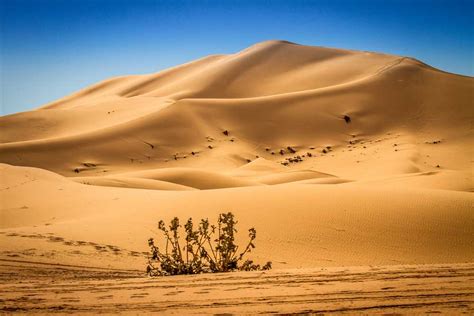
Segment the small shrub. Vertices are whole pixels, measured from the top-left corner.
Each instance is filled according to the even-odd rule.
[[[164,252],[158,248],[153,238],[148,239],[150,253],[148,260],[147,273],[151,276],[155,276],[208,273],[238,271],[270,270],[272,266],[271,261],[262,266],[248,259],[242,262],[243,257],[255,247],[256,232],[254,228],[249,229],[249,240],[244,249],[239,254],[239,246],[235,245],[236,222],[231,212],[219,214],[217,226],[211,225],[207,219],[202,219],[195,230],[192,218],[189,218],[184,226],[185,238],[181,239],[179,234],[182,229],[178,217],[173,218],[168,227],[161,219],[157,227],[164,234],[165,242]]]

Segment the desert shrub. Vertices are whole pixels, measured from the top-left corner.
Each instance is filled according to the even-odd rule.
[[[195,230],[192,218],[189,218],[183,228],[177,217],[173,218],[168,227],[161,219],[158,224],[158,229],[164,234],[165,246],[164,252],[156,245],[153,238],[148,239],[150,253],[148,260],[147,273],[152,276],[187,274],[194,274],[216,272],[267,270],[271,269],[271,261],[262,266],[248,259],[243,261],[244,256],[255,247],[256,231],[253,227],[249,229],[249,241],[240,253],[239,248],[235,243],[236,222],[231,212],[219,214],[217,225],[210,225],[208,219],[202,219]],[[184,227],[185,239],[179,236]]]
[[[288,149],[290,153],[296,153],[296,150],[290,146],[288,146],[287,149]]]

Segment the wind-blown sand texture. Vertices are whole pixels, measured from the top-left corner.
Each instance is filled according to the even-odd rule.
[[[244,241],[246,228],[254,226],[257,231],[256,249],[250,256],[258,262],[273,261],[275,271],[267,272],[268,278],[277,278],[281,274],[297,280],[304,278],[315,292],[288,288],[289,303],[274,306],[277,312],[303,312],[297,306],[317,295],[336,295],[331,286],[320,288],[320,269],[333,267],[330,274],[347,275],[361,271],[376,279],[380,276],[367,266],[375,266],[388,273],[428,270],[450,275],[465,283],[452,291],[462,291],[458,304],[442,305],[472,313],[472,263],[474,259],[473,137],[474,79],[440,71],[411,58],[366,52],[304,46],[282,41],[269,41],[254,45],[236,54],[211,56],[154,74],[112,78],[35,110],[0,117],[0,258],[6,265],[1,266],[8,294],[0,294],[0,306],[12,308],[11,293],[25,293],[7,286],[23,273],[31,279],[31,291],[44,282],[40,276],[30,274],[31,264],[50,272],[54,264],[75,266],[72,274],[87,274],[94,284],[104,282],[83,267],[128,270],[126,276],[117,276],[117,286],[145,268],[148,237],[156,237],[158,219],[209,217],[213,221],[219,212],[232,211],[239,222],[239,240]],[[224,293],[226,277],[237,282],[256,282],[259,273],[196,276],[197,283],[207,280]],[[173,284],[188,277],[130,281],[137,292],[144,285]],[[308,307],[309,311],[342,311],[347,305],[329,300]],[[93,310],[98,297],[86,295],[71,307],[71,311]],[[263,285],[269,292],[251,291],[252,300],[269,295],[279,283],[270,280]],[[274,311],[253,303],[235,312]],[[140,298],[141,310],[148,313],[147,301],[164,294],[157,290],[157,294]],[[39,312],[59,303],[43,299],[38,302]],[[134,302],[126,292],[113,302],[128,304]],[[362,284],[350,283],[349,290],[370,290]],[[29,311],[35,305],[35,300],[18,303]],[[234,307],[239,294],[224,297]],[[407,280],[400,276],[401,290],[410,288]],[[19,261],[25,262],[22,267],[8,273]],[[188,311],[178,301],[176,311]],[[73,288],[75,282],[57,277]],[[211,290],[204,298],[218,296]],[[419,299],[401,298],[411,304]]]
[[[474,294],[473,280],[474,268],[473,264],[364,267],[278,270],[267,272],[242,272],[226,274],[182,276],[154,279],[146,278],[133,271],[109,271],[63,266],[46,266],[0,262],[1,289],[4,309],[8,312],[63,313],[112,313],[197,315],[210,314],[216,315],[243,314],[325,314],[329,313],[346,314],[379,314],[383,315],[422,314],[472,314]]]

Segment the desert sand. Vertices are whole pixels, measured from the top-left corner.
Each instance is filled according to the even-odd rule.
[[[474,78],[439,71],[413,58],[360,51],[305,46],[283,41],[266,41],[234,54],[210,56],[154,74],[118,77],[104,81],[35,110],[0,117],[0,263],[2,280],[0,302],[4,311],[68,312],[127,311],[181,313],[330,312],[402,312],[409,308],[417,312],[474,313],[474,241],[473,150]],[[248,227],[257,228],[256,248],[249,256],[259,262],[273,261],[272,271],[148,279],[144,276],[148,237],[158,237],[157,220],[175,217],[214,220],[220,212],[233,212],[239,222],[239,241],[244,241]],[[59,284],[42,290],[52,280]],[[88,288],[102,289],[94,295]],[[284,293],[288,304],[281,302]]]

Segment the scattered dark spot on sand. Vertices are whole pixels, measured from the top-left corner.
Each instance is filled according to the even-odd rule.
[[[61,237],[51,236],[48,239],[49,241],[54,242],[63,242],[64,240],[65,239]]]
[[[106,247],[98,245],[95,245],[94,248],[100,252],[104,252],[108,251],[106,249]]]

